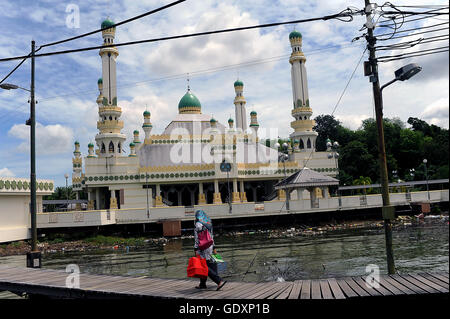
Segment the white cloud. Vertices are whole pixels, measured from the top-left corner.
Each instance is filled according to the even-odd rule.
[[[3,177],[15,177],[15,174],[10,170],[6,167],[1,169],[0,170],[0,176]]]
[[[58,154],[66,152],[72,149],[73,132],[71,128],[63,126],[59,124],[45,126],[37,122],[36,127],[36,150],[37,154],[45,155]],[[11,137],[23,140],[17,147],[17,151],[21,153],[29,152],[30,150],[29,134],[30,130],[29,126],[22,124],[16,124],[9,130],[8,135]]]
[[[449,99],[447,96],[446,98],[442,98],[436,101],[425,107],[424,111],[420,115],[421,118],[432,124],[447,128],[449,127]]]

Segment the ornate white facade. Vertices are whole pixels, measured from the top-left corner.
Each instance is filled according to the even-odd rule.
[[[278,150],[262,145],[258,139],[259,124],[256,111],[250,112],[250,123],[247,128],[246,100],[243,95],[243,81],[237,80],[234,84],[236,96],[234,100],[236,119],[228,119],[228,126],[221,124],[209,115],[202,113],[201,103],[189,88],[178,104],[178,113],[161,134],[152,134],[151,114],[149,110],[143,111],[143,123],[144,139],[140,141],[138,129],[134,131],[129,154],[122,154],[126,136],[122,133],[121,108],[117,105],[116,82],[116,59],[119,51],[114,47],[101,49],[102,67],[102,78],[98,82],[100,93],[97,99],[99,119],[97,126],[99,131],[95,138],[97,149],[91,142],[88,146],[88,156],[84,158],[84,171],[82,170],[83,160],[76,142],[73,161],[74,167],[72,179],[74,190],[88,192],[89,209],[118,208],[122,209],[167,206],[189,206],[211,204],[256,202],[271,200],[285,200],[284,190],[275,191],[273,186],[286,176],[306,166],[329,175],[336,175],[335,161],[327,158],[327,152],[315,152],[315,142],[317,135],[313,130],[312,110],[309,105],[305,63],[306,59],[301,51],[301,35],[295,31],[289,36],[293,50],[291,57],[294,106],[292,116],[296,119],[291,124],[295,131],[291,135],[290,160],[282,164],[278,162]],[[113,44],[115,32],[114,27],[103,31],[104,45]],[[222,161],[230,163],[231,169],[228,173],[221,170]],[[109,20],[102,22],[102,27],[114,24]]]

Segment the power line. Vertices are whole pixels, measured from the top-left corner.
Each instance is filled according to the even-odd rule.
[[[450,50],[446,49],[441,50],[425,53],[423,53],[413,54],[401,57],[394,58],[390,58],[386,57],[386,59],[379,61],[381,63],[394,61],[399,60],[407,59],[409,58],[422,56],[434,54],[447,52]]]
[[[336,109],[338,106],[348,87],[354,75],[362,60],[367,49],[366,47],[357,63],[355,68],[352,73],[348,81],[335,106],[331,114],[332,117],[336,110]]]
[[[384,41],[397,39],[414,36],[422,34],[431,33],[440,31],[447,30],[450,28],[448,27],[446,28],[442,28],[434,30],[430,30],[421,32],[418,32],[411,34],[395,37],[392,37],[388,39],[377,39],[377,41]]]
[[[407,55],[418,53],[418,54],[432,51],[444,49],[448,49],[450,47],[448,46],[443,46],[445,47],[441,47],[435,48],[422,50],[410,52],[400,54],[396,55],[386,56],[382,56],[377,58],[378,60],[387,59],[393,58],[400,57]]]
[[[353,15],[359,12],[349,12],[347,13],[340,13],[321,17],[289,21],[264,24],[244,27],[233,28],[202,32],[173,36],[141,40],[115,44],[90,47],[68,50],[45,53],[35,55],[35,57],[51,56],[53,55],[64,54],[94,50],[111,47],[116,47],[147,43],[171,40],[175,39],[186,38],[215,34],[255,29],[271,27],[290,24],[294,24],[324,20],[324,21],[344,17],[348,17],[353,19]],[[28,58],[28,56],[15,56],[17,57],[4,58],[0,59],[0,62],[2,62]]]
[[[408,29],[404,30],[396,31],[392,33],[378,34],[374,36],[378,37],[385,36],[394,35],[398,33],[402,33],[407,32],[419,30],[431,28],[443,25],[449,24],[450,22],[445,22],[441,23],[429,26],[425,26],[416,28]]]
[[[164,6],[137,16],[131,18],[120,22],[110,26],[96,30],[80,35],[66,39],[46,44],[42,45],[34,51],[37,52],[41,49],[45,47],[51,46],[67,42],[84,37],[94,34],[101,31],[121,25],[125,24],[144,17],[152,14],[166,9],[186,1],[187,0],[179,0]],[[31,57],[31,52],[28,56],[24,57],[22,61],[11,71],[0,81],[0,85],[2,83],[13,73],[25,62],[27,58]]]
[[[195,71],[191,71],[188,73],[192,76],[197,76],[206,74],[211,73],[223,71],[236,68],[249,67],[259,64],[270,63],[276,62],[286,58],[290,56],[290,54],[285,54],[279,56],[271,57],[263,59],[250,61],[234,64],[221,66],[213,68]],[[129,83],[121,85],[115,85],[119,88],[141,85],[142,84],[161,81],[168,80],[173,80],[183,78],[186,76],[186,72],[180,73],[161,77],[148,80]],[[40,99],[40,102],[63,97],[70,96],[79,95],[85,93],[93,93],[98,91],[90,89],[68,94],[46,97]],[[307,55],[312,55],[328,50],[338,48],[345,48],[352,47],[353,44],[343,46],[341,45],[336,45],[307,52],[304,53]]]
[[[436,17],[432,16],[425,16],[427,17],[422,17],[418,18],[405,20],[401,21],[401,24],[408,23],[421,20],[428,19],[436,19]],[[390,28],[391,26],[395,26],[396,24],[397,23],[392,23],[390,24],[381,24],[377,27],[386,27]],[[393,20],[395,20],[394,18]]]
[[[405,42],[398,43],[391,45],[388,46],[376,47],[377,52],[378,51],[391,50],[402,50],[410,48],[419,44],[423,44],[449,40],[449,36],[447,35],[441,35],[443,36],[438,36],[429,38],[429,40],[422,38],[416,40]],[[446,37],[444,38],[441,37]]]
[[[75,40],[84,37],[103,31],[112,28],[134,21],[147,16],[174,6],[186,1],[187,0],[179,0],[147,12],[134,17],[128,19],[112,25],[89,32],[76,36],[66,39],[42,45],[38,48],[42,48],[59,44]]]

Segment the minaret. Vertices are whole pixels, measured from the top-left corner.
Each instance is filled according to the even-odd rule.
[[[290,136],[292,138],[299,139],[300,151],[315,151],[315,144],[318,133],[313,131],[313,126],[315,125],[315,121],[311,119],[312,111],[310,104],[308,92],[306,68],[305,65],[306,59],[302,51],[302,37],[301,33],[297,31],[292,31],[289,36],[292,52],[289,61],[291,64],[291,76],[292,80],[293,102],[294,110],[293,108],[292,115],[296,120],[290,123],[294,131]]]
[[[73,151],[74,156],[72,160],[73,164],[73,177],[79,177],[81,176],[82,168],[82,159],[80,149],[80,145],[78,141],[75,141],[74,145],[75,147],[74,153]]]
[[[125,142],[126,136],[120,132],[124,125],[120,118],[122,111],[117,105],[116,72],[116,59],[119,54],[117,48],[113,47],[102,48],[99,52],[102,60],[102,77],[98,81],[98,85],[100,93],[97,99],[99,110],[99,119],[97,123],[97,127],[99,131],[95,138],[99,150],[97,156],[102,157],[121,156],[124,140]],[[112,45],[114,42],[115,28],[113,27],[102,31],[103,45]],[[115,23],[108,19],[102,22],[101,27],[104,28],[111,26]]]
[[[253,134],[254,141],[258,141],[257,132],[259,128],[259,124],[257,118],[257,112],[253,111],[251,111],[250,114],[251,121],[249,126]]]
[[[146,140],[150,138],[150,134],[152,129],[152,125],[150,121],[150,112],[146,110],[143,114],[144,118],[144,123],[142,126],[143,129],[145,134],[145,138],[144,139]]]
[[[246,112],[246,107],[245,109],[246,102],[245,98],[243,95],[243,82],[238,79],[238,80],[234,82],[234,85],[236,96],[234,100],[235,107],[236,129],[238,130],[245,131],[247,127]]]

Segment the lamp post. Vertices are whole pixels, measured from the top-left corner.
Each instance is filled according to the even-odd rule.
[[[229,173],[231,170],[231,164],[224,159],[220,165],[220,170],[227,173],[227,179],[228,195],[229,213],[230,214],[232,214],[232,208],[231,199],[230,188],[229,177]]]
[[[69,177],[67,173],[64,175],[66,182],[66,211],[70,210],[69,209],[69,198],[68,183],[68,177]]]
[[[333,158],[335,159],[336,173],[337,171],[336,176],[338,177],[338,181],[339,179],[338,175],[339,175],[338,161],[339,155],[338,150],[340,146],[338,142],[336,140],[333,144],[330,139],[328,139],[326,144],[327,148],[328,149],[326,150],[331,152],[327,155],[329,159]],[[339,185],[338,184],[337,194],[338,192],[339,202],[339,207],[343,206],[342,205],[342,203],[339,189]]]
[[[285,180],[287,178],[286,174],[285,161],[287,161],[289,159],[289,155],[287,154],[286,153],[288,149],[288,145],[287,143],[283,143],[282,146],[282,150],[280,155],[279,153],[279,158],[278,158],[283,164],[283,168]],[[285,186],[285,200],[286,210],[289,211],[290,211],[289,202],[290,193],[289,192]],[[275,146],[278,150],[280,148],[280,144],[276,142]]]
[[[31,40],[31,81],[30,90],[24,88],[13,84],[4,83],[0,84],[0,88],[8,90],[13,89],[21,89],[30,92],[30,118],[25,123],[30,126],[30,204],[31,226],[31,251],[27,253],[27,267],[34,268],[41,268],[41,253],[37,249],[37,238],[36,215],[36,167],[35,144],[35,129],[36,125],[35,108],[35,41]]]
[[[424,159],[423,161],[425,170],[426,184],[427,189],[427,193],[428,201],[430,201],[430,197],[429,188],[428,180],[427,165],[427,159]]]

